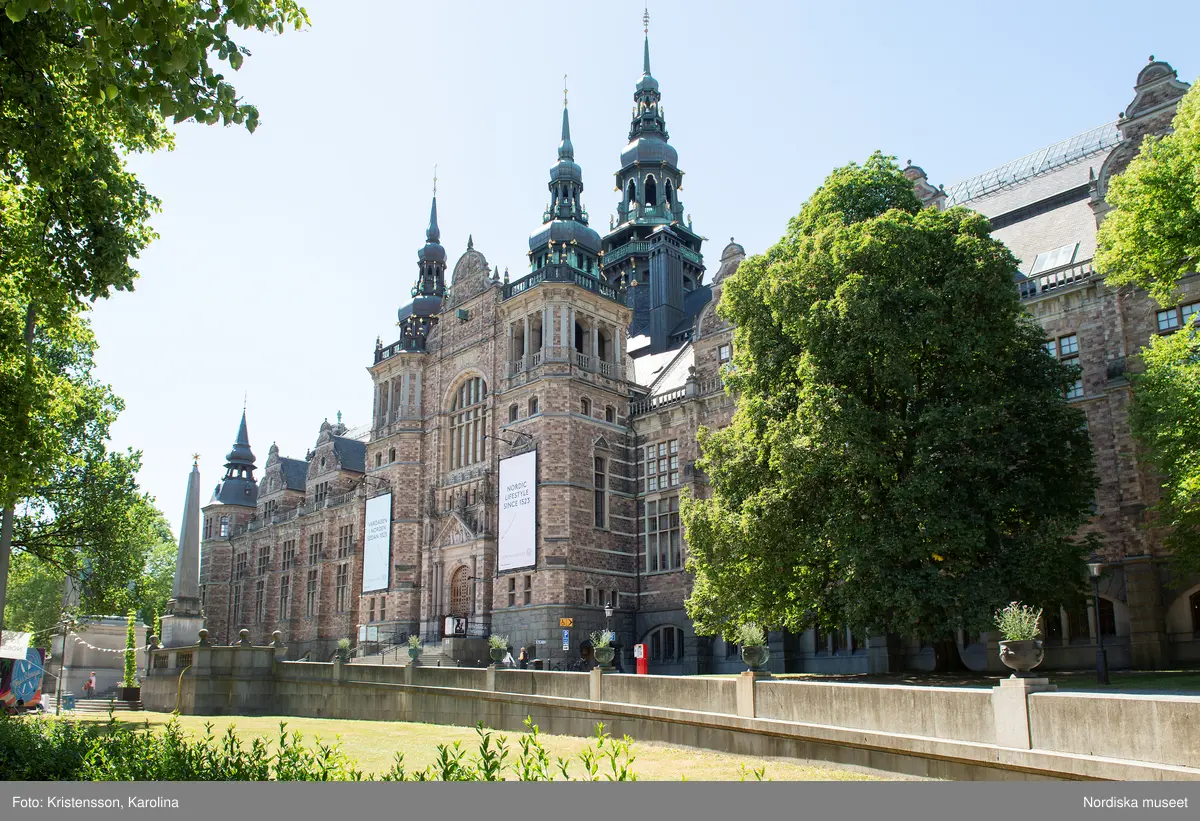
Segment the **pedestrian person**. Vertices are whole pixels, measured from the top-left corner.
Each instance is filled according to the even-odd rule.
[[[518,665],[521,670],[528,669],[528,657],[527,648],[522,647],[519,653]]]

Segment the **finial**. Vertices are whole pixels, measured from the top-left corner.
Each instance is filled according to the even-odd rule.
[[[342,421],[342,412],[339,410],[337,413],[337,420],[339,425],[341,425]]]
[[[468,250],[472,250],[473,248],[473,235],[469,234],[468,243]]]
[[[247,406],[248,396],[248,391],[244,392],[244,397],[243,410],[245,411]]]
[[[1149,62],[1151,62],[1151,63],[1155,61],[1155,59],[1154,55],[1150,55],[1149,58]]]
[[[434,168],[433,185],[433,190],[432,192],[434,197],[436,197],[437,189],[437,166],[436,163]]]
[[[193,462],[194,466],[198,466],[198,460],[200,455],[198,452],[192,454]]]
[[[567,83],[567,74],[564,74],[564,108],[566,108],[568,104]]]
[[[507,284],[509,283],[509,271],[506,265],[504,276],[504,283]]]
[[[734,243],[735,241],[733,236],[731,236],[730,239],[730,243]]]
[[[644,27],[644,32],[648,37],[648,29],[650,18],[648,11],[648,4],[644,9],[643,21]]]

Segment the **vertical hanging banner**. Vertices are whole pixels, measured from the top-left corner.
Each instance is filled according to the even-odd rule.
[[[499,468],[499,508],[498,571],[502,572],[513,569],[534,566],[536,561],[537,451],[533,450],[501,461]]]
[[[363,573],[362,593],[388,589],[390,579],[390,545],[392,502],[392,494],[388,493],[367,499],[364,532]]]

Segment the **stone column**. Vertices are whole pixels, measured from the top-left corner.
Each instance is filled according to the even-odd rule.
[[[162,620],[162,643],[164,647],[184,647],[193,645],[195,636],[205,625],[199,598],[200,530],[200,479],[197,462],[194,462],[188,481],[182,525],[178,548],[172,595]]]
[[[526,361],[530,351],[530,339],[529,316],[525,315],[522,319],[523,327],[523,337],[522,364]]]
[[[599,327],[597,322],[593,321],[592,326],[592,337],[591,354],[596,364],[595,366],[598,370],[599,354]]]

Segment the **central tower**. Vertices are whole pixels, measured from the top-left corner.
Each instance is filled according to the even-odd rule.
[[[685,295],[701,285],[704,269],[700,236],[693,232],[680,199],[683,172],[679,170],[677,151],[669,144],[658,81],[651,75],[647,13],[644,17],[645,30],[643,75],[636,87],[628,144],[621,154],[621,167],[616,173],[616,190],[622,193],[615,221],[610,224],[610,233],[602,239],[602,272],[609,285],[631,287],[634,318],[629,334],[650,336],[652,352],[667,350],[682,342],[687,333],[684,306]]]

